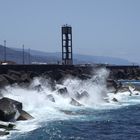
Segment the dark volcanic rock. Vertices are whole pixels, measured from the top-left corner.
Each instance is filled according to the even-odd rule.
[[[59,81],[60,80],[63,78],[64,78],[65,74],[65,71],[57,69],[55,69],[51,71],[48,71],[42,74],[52,79],[53,80]]]
[[[13,121],[15,117],[16,113],[17,110],[15,109],[13,105],[8,106],[5,104],[4,103],[3,107],[0,103],[0,120],[5,121]],[[2,107],[1,109],[1,105]]]
[[[116,81],[112,79],[107,79],[107,89],[112,92],[112,91],[115,92],[116,92],[117,89],[118,91],[118,85]]]
[[[21,73],[17,71],[10,70],[9,69],[7,74],[13,81],[11,82],[14,82],[19,83],[21,79],[20,80],[21,74]]]
[[[21,76],[21,73],[17,71],[12,70],[8,70],[8,72],[9,73],[5,74],[5,76],[10,83],[11,84],[15,83],[19,83],[21,79],[20,80]]]
[[[23,110],[21,110],[20,113],[20,115],[17,120],[19,121],[20,120],[27,120],[34,119],[30,114]]]
[[[14,74],[20,76],[22,74],[18,71],[12,70],[8,70],[8,75],[10,75]]]
[[[38,85],[33,88],[39,92],[43,91],[43,89],[41,85],[41,84]]]
[[[10,103],[8,104],[13,104],[15,108],[19,111],[23,110],[22,109],[22,103],[12,99],[4,97],[4,99],[3,97],[0,101],[1,104],[1,101],[9,103],[8,102]]]
[[[9,82],[3,75],[2,75],[0,75],[0,87],[2,88],[10,83]]]
[[[0,136],[9,135],[10,133],[6,131],[0,131]]]
[[[115,80],[111,79],[107,79],[107,87],[109,88],[113,86],[115,88],[117,88],[117,82]]]
[[[54,78],[57,82],[58,81],[65,77],[66,76],[65,71],[58,69],[57,71],[53,71],[53,80]]]
[[[112,101],[117,102],[119,101],[115,98],[113,98]]]
[[[0,100],[0,120],[5,121],[15,121],[15,116],[18,110],[20,112],[22,109],[22,103],[19,102],[8,98],[3,98],[1,99]]]
[[[39,77],[39,74],[38,73],[33,71],[29,71],[28,74],[28,78],[29,76],[32,80],[34,77]]]
[[[81,94],[77,92],[76,95],[76,99],[80,100],[80,99],[84,98],[88,98],[89,96],[88,92],[87,91],[83,91]]]
[[[80,99],[80,95],[81,96],[79,92],[76,92],[75,95],[76,99]]]
[[[4,122],[0,122],[0,128],[2,128],[6,130],[13,130],[15,126],[15,124],[10,123],[6,122],[8,123]]]
[[[89,97],[89,95],[87,91],[83,91],[81,94],[81,97],[79,98],[88,97]]]
[[[68,96],[69,95],[68,92],[67,88],[65,87],[63,88],[58,89],[58,94],[59,94],[63,96]]]
[[[82,74],[78,76],[79,75],[77,75],[80,79],[85,80],[92,78],[91,77],[91,75],[86,74]]]
[[[29,83],[32,79],[34,75],[35,77],[35,74],[30,72],[27,73],[23,71],[22,72],[12,71],[14,70],[9,70],[7,74],[2,74],[3,77],[1,77],[2,81],[5,80],[6,81],[7,79],[8,83],[8,84],[12,84],[17,83],[19,84],[23,82],[25,83]]]
[[[135,87],[135,91],[140,91],[140,85],[134,85]]]
[[[31,80],[30,75],[29,75],[26,73],[25,73],[21,75],[21,81],[27,83],[25,82],[29,83]]]
[[[13,74],[18,76],[19,78],[21,75],[21,73],[17,71],[12,70],[8,70],[8,73],[6,74],[11,75]]]
[[[48,94],[50,95],[47,95],[47,99],[48,99],[53,102],[55,102],[55,100],[52,94]]]
[[[77,114],[73,113],[73,111],[65,110],[59,110],[62,112],[68,115],[75,115]]]
[[[9,84],[19,83],[18,82],[20,81],[20,77],[19,77],[15,75],[13,75],[3,74],[4,77],[8,80]]]
[[[82,106],[82,104],[81,104],[77,101],[75,99],[71,98],[70,104],[76,106]]]

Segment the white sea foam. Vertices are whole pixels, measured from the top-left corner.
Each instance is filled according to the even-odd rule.
[[[64,80],[62,85],[58,84],[56,86],[56,90],[52,91],[49,84],[48,85],[48,80],[46,80],[42,78],[38,78],[34,79],[29,88],[22,88],[16,85],[14,86],[7,86],[2,92],[3,96],[19,101],[23,103],[23,109],[32,115],[35,119],[27,121],[20,121],[16,123],[16,127],[19,131],[23,133],[26,132],[31,131],[39,127],[40,127],[43,122],[58,120],[71,119],[72,117],[76,117],[77,116],[70,115],[67,113],[63,113],[66,111],[60,111],[63,110],[72,110],[85,109],[88,107],[94,109],[113,109],[119,108],[123,106],[140,103],[140,97],[139,95],[135,95],[129,96],[131,94],[128,92],[118,93],[116,94],[112,93],[108,93],[106,86],[106,79],[109,73],[106,69],[102,69],[96,72],[96,73],[91,79],[84,81],[78,79],[70,78]],[[76,92],[81,93],[84,91],[86,91],[89,95],[89,97],[84,98],[79,101],[80,103],[84,105],[85,106],[79,107],[78,107],[70,105],[71,98],[75,98],[75,96]],[[69,97],[64,97],[58,94],[57,93],[57,89],[62,88],[65,87],[68,89]],[[49,100],[48,101],[47,95],[49,95],[52,94],[55,100],[55,104]],[[38,90],[33,87],[38,86],[36,85],[41,85],[41,90],[38,91]],[[115,98],[119,101],[119,103],[111,101],[114,97]],[[111,102],[108,103],[104,101],[104,98],[109,98],[107,99]],[[137,92],[135,91],[131,91],[135,94]]]

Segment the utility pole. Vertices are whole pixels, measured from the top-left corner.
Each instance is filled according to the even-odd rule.
[[[6,62],[6,40],[4,40],[4,62]]]
[[[23,53],[23,65],[25,63],[24,60],[24,44],[22,45]]]
[[[30,47],[28,50],[28,57],[29,65],[31,63],[31,59],[30,52]]]

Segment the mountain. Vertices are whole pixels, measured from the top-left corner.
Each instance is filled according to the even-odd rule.
[[[95,56],[87,55],[77,54],[73,54],[74,60],[74,64],[83,64],[88,63],[93,64],[97,63],[106,64],[125,65],[129,65],[133,63],[127,60],[119,58],[104,56]],[[59,60],[61,63],[61,53],[59,52],[49,53],[36,50],[30,50],[30,56],[31,62],[36,63],[36,62],[43,63],[47,63],[56,64]],[[10,60],[15,62],[19,64],[22,64],[23,60],[23,54],[22,49],[15,48],[11,48],[7,47],[6,49],[7,55],[7,60]],[[24,58],[25,64],[28,64],[29,62],[29,55],[28,50],[25,49]],[[4,58],[4,48],[1,44],[0,46],[0,60],[3,60]]]
[[[85,55],[79,54],[75,54],[73,55],[74,59],[74,63],[76,64],[91,63],[91,64],[96,63],[108,64],[123,65],[129,65],[133,63],[131,62],[130,62],[127,60],[119,58],[112,57],[102,56],[97,56]],[[55,53],[51,53],[43,52],[35,50],[31,50],[31,54],[34,55],[39,56],[43,56],[54,57],[55,59],[60,61],[61,59],[61,53],[57,52]]]
[[[90,63],[94,63],[107,64],[122,65],[129,65],[133,63],[131,62],[130,62],[127,60],[119,58],[104,56],[96,56],[84,55],[76,54],[75,57],[75,59],[79,61],[79,60],[83,62],[84,63],[88,63],[86,62]]]

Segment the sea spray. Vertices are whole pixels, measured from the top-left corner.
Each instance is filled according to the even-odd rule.
[[[86,80],[82,80],[74,78],[65,79],[63,83],[63,86],[67,87],[68,90],[71,96],[75,98],[76,93],[78,92],[79,94],[85,91],[89,94],[89,97],[87,98],[83,98],[81,101],[82,104],[91,106],[97,104],[102,104],[100,103],[104,102],[103,98],[106,97],[107,94],[106,81],[109,74],[109,72],[105,69],[100,69],[97,71],[96,72],[91,79]]]
[[[47,122],[58,120],[77,119],[84,119],[80,116],[85,116],[84,120],[85,119],[86,119],[87,114],[86,112],[89,108],[92,109],[92,113],[95,110],[114,109],[119,108],[123,106],[129,105],[138,104],[140,103],[140,96],[134,96],[130,97],[128,92],[113,94],[115,93],[108,93],[108,91],[106,85],[106,81],[108,77],[109,72],[105,69],[99,69],[99,70],[95,72],[92,78],[87,80],[81,80],[77,78],[71,77],[68,78],[63,80],[61,84],[55,83],[54,84],[55,88],[53,90],[52,88],[49,80],[41,77],[38,77],[33,80],[29,87],[28,86],[27,88],[16,85],[4,87],[6,88],[0,92],[5,96],[23,103],[23,109],[29,113],[35,118],[34,120],[24,121],[17,122],[17,126],[16,128],[20,130],[22,132],[30,131],[38,128],[38,127],[42,127],[42,125],[47,125]],[[66,87],[68,92],[68,96],[64,97],[59,94],[58,93],[58,89]],[[90,95],[80,99],[80,100],[76,99],[76,95],[78,91],[79,95],[85,91]],[[83,105],[84,106],[78,107],[80,106],[74,106],[70,104],[71,98],[75,99]],[[114,98],[118,99],[118,103],[111,102],[107,102],[103,99],[107,96],[110,101]],[[47,97],[47,95],[51,95],[55,98],[55,102],[51,102]],[[39,90],[35,87],[39,85]]]

